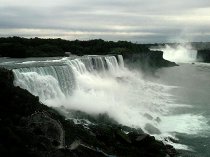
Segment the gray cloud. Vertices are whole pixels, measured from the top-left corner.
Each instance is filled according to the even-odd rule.
[[[88,39],[101,38],[107,40],[127,40],[137,42],[158,42],[182,40],[205,41],[210,41],[210,0],[178,0],[174,1],[164,0],[149,0],[145,1],[141,0],[92,0],[79,0],[75,1],[63,0],[15,0],[1,0],[0,5],[0,36],[11,36],[16,35],[28,37],[33,37],[37,36],[42,37],[58,37],[68,39]]]

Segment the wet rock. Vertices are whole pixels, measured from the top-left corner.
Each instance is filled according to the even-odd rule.
[[[120,141],[125,143],[130,144],[132,143],[128,135],[123,132],[119,127],[115,132],[116,138]]]
[[[62,149],[57,149],[53,151],[50,152],[48,156],[51,157],[80,157],[75,153],[74,153],[70,150],[66,148],[60,148]]]
[[[165,136],[164,141],[168,142],[179,143],[179,140],[172,137],[166,137]]]
[[[115,134],[114,130],[111,126],[103,124],[99,125],[94,125],[90,127],[92,131],[96,136],[95,136],[98,142],[99,141],[103,143],[108,146],[113,145],[113,141],[115,140]]]
[[[98,149],[96,149],[92,147],[82,144],[83,143],[79,140],[74,141],[71,145],[70,148],[70,149],[74,155],[78,156],[79,157],[103,157],[108,156],[107,154],[102,151]]]
[[[179,140],[178,140],[174,138],[170,137],[168,138],[171,142],[175,143],[179,143]]]
[[[161,119],[158,117],[156,117],[155,121],[159,123],[161,122]]]
[[[48,114],[49,113],[43,112],[39,112],[32,115],[28,118],[28,126],[33,133],[38,136],[43,136],[51,141],[52,145],[56,147],[63,147],[65,144],[64,135],[65,137],[64,132],[62,125],[57,121],[51,118]]]
[[[70,150],[74,150],[78,148],[81,143],[81,141],[79,140],[77,140],[73,142],[70,146]]]
[[[135,139],[134,144],[138,146],[144,147],[148,147],[147,146],[152,144],[155,142],[156,142],[155,137],[153,136],[149,136],[151,135],[147,134],[143,133],[145,134],[141,134]]]
[[[128,133],[132,132],[136,132],[137,134],[144,133],[142,129],[140,128],[133,128],[126,126],[122,125],[118,125],[124,132],[128,132]]]
[[[144,128],[146,129],[144,130],[146,130],[151,134],[161,134],[160,130],[151,124],[147,123]]]
[[[140,134],[135,131],[131,131],[133,132],[129,132],[128,135],[128,136],[132,142],[133,144],[136,140],[136,139],[139,135]]]
[[[145,112],[144,117],[145,117],[149,120],[153,120],[153,118],[150,114],[146,113]]]
[[[170,157],[174,157],[178,154],[174,147],[170,145],[167,145],[165,146],[166,148],[167,155],[168,153]]]
[[[149,135],[147,134],[141,134],[143,135],[139,135],[135,140],[137,142],[141,142],[147,139],[148,137],[149,139]]]

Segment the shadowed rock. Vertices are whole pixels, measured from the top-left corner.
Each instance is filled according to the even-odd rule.
[[[149,120],[153,120],[153,118],[150,114],[146,113],[145,112],[144,117],[145,117]]]
[[[61,124],[57,121],[53,119],[49,116],[47,112],[39,112],[31,115],[28,119],[28,126],[34,133],[38,135],[42,135],[49,139],[55,147],[63,147],[65,144],[65,136],[63,128]]]
[[[132,143],[127,134],[124,133],[121,129],[117,129],[115,132],[116,136],[116,138],[123,142],[130,144]]]
[[[151,124],[147,123],[144,128],[146,129],[144,130],[146,130],[151,134],[161,134],[160,130]]]
[[[159,123],[161,122],[161,119],[158,117],[156,117],[155,121]]]

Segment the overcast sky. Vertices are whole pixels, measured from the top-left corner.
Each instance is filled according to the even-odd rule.
[[[77,39],[84,40],[100,38],[106,40],[125,40],[143,43],[162,42],[185,41],[210,41],[210,0],[0,0],[0,36],[15,36],[32,37],[57,38],[62,38],[72,40]]]

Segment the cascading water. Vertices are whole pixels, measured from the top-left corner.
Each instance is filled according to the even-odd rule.
[[[58,108],[61,107],[67,112],[70,110],[77,110],[96,115],[101,113],[105,113],[120,123],[132,127],[139,127],[149,133],[154,127],[160,130],[160,137],[165,136],[172,136],[171,132],[192,133],[197,133],[197,132],[201,126],[205,125],[205,122],[201,116],[195,117],[190,115],[183,115],[181,118],[182,122],[181,126],[174,127],[168,120],[173,121],[173,123],[180,123],[180,117],[173,116],[169,115],[174,108],[186,106],[178,105],[174,104],[174,99],[172,95],[168,94],[168,91],[174,87],[167,86],[147,81],[143,79],[140,72],[128,70],[124,65],[122,56],[86,56],[72,59],[70,58],[64,58],[53,61],[49,61],[41,67],[34,66],[30,66],[13,69],[15,77],[14,84],[28,90],[28,91],[37,96],[39,96],[40,100],[47,105]],[[189,116],[191,116],[190,120],[194,120],[196,123],[191,129],[189,125],[186,125],[190,122],[184,118],[189,119]],[[23,61],[20,65],[26,65]],[[150,125],[150,129],[148,127],[144,127]]]
[[[106,71],[114,74],[118,72],[119,66],[123,67],[123,61],[122,56],[118,56],[119,58],[119,65],[116,57],[112,56],[106,56],[102,57],[96,56],[86,56],[84,57],[74,59],[64,58],[59,61],[65,64],[63,65],[48,66],[36,67],[30,67],[32,66],[21,68],[13,69],[14,74],[16,79],[15,80],[15,85],[26,89],[36,96],[39,96],[40,100],[44,102],[50,100],[56,99],[60,99],[71,96],[72,93],[75,89],[80,88],[80,82],[78,82],[78,78],[88,74],[95,73],[103,73]],[[23,62],[22,64],[31,63],[29,62]]]
[[[164,52],[163,54],[163,58],[170,61],[181,63],[195,62],[197,59],[197,50],[195,50],[189,45],[180,45],[182,44],[175,46],[166,45],[165,47],[160,49],[160,50]]]

